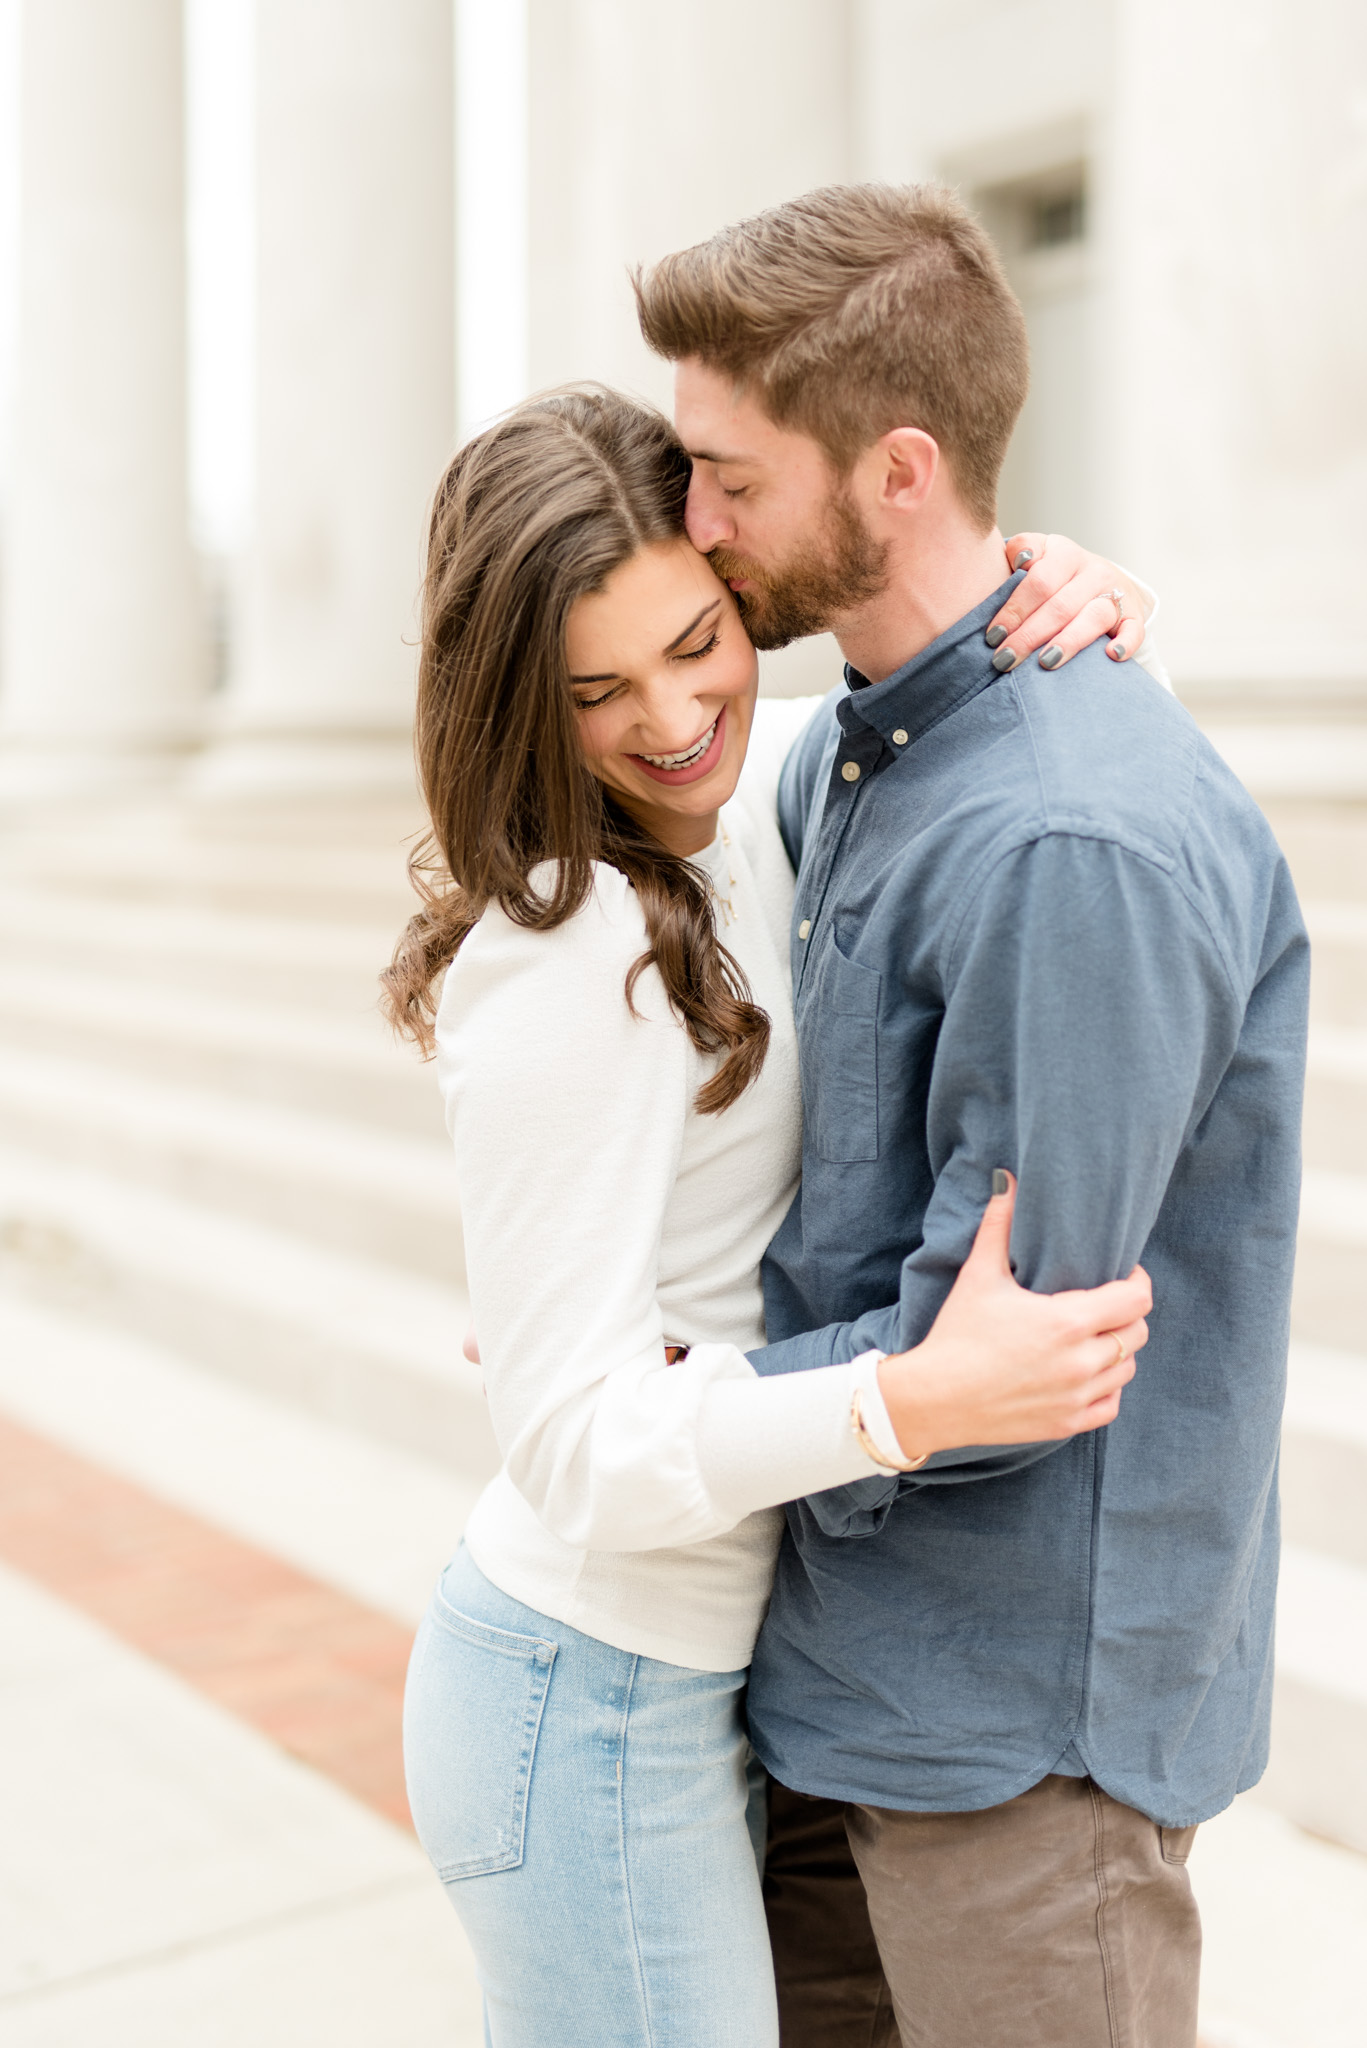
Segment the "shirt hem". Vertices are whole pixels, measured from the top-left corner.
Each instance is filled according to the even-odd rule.
[[[771,1777],[791,1791],[848,1805],[866,1806],[889,1811],[930,1813],[986,1811],[1020,1796],[1052,1774],[1074,1737],[1052,1759],[980,1797],[958,1796],[946,1802],[857,1791],[835,1780],[813,1779],[806,1773],[786,1775],[772,1763],[764,1742],[752,1725],[750,1738],[756,1754]],[[1087,1768],[1087,1776],[1108,1796],[1140,1813],[1157,1825],[1170,1828],[1202,1825],[1226,1810],[1235,1798],[1252,1789],[1265,1774],[1265,1763],[1248,1775],[1240,1773],[1232,1790],[1222,1790],[1192,1809],[1158,1810],[1119,1790],[1094,1768],[1079,1747],[1077,1752]],[[793,1783],[793,1775],[801,1775],[803,1783]]]
[[[635,1627],[628,1619],[595,1611],[571,1592],[558,1598],[545,1582],[532,1576],[525,1578],[496,1556],[491,1558],[471,1544],[467,1533],[466,1546],[479,1570],[498,1590],[536,1611],[614,1649],[687,1670],[723,1673],[747,1670],[752,1662],[759,1623],[745,1648],[737,1641],[734,1656],[718,1650],[703,1651],[699,1645],[644,1627]]]

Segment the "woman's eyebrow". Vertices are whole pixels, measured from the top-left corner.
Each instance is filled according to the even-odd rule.
[[[666,655],[671,653],[684,643],[704,620],[719,608],[721,601],[720,597],[703,608],[663,651]],[[570,680],[573,685],[594,684],[623,680],[621,676],[614,672],[600,674],[572,674]]]
[[[703,608],[682,632],[666,646],[663,652],[667,655],[673,652],[688,639],[706,617],[719,608],[721,601],[719,597]]]

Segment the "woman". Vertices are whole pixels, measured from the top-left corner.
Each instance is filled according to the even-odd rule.
[[[974,1252],[926,1341],[906,1354],[760,1380],[743,1354],[764,1341],[758,1260],[793,1197],[800,1153],[800,1097],[786,960],[793,880],[774,819],[778,767],[813,705],[756,704],[757,664],[729,591],[682,535],[689,462],[663,418],[623,397],[587,390],[532,401],[459,452],[433,512],[421,666],[418,743],[443,885],[430,885],[386,978],[394,1020],[436,1051],[463,1184],[470,1293],[504,1468],[479,1500],[413,1651],[404,1734],[414,1820],[476,1950],[493,2047],[768,2048],[777,2033],[757,1864],[763,1800],[748,1797],[744,1677],[771,1583],[785,1501],[965,1445],[1061,1438],[1111,1420],[1146,1334],[1144,1276],[1072,1297],[1031,1297],[1009,1275],[1010,1188],[991,1202]],[[437,1012],[432,984],[450,963]]]

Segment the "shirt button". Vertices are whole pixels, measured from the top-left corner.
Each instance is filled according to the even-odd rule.
[[[841,767],[841,774],[846,783],[853,783],[859,779],[861,771],[857,762],[847,760]]]
[[[809,936],[811,928],[811,921],[808,919],[803,919],[799,925],[798,930],[798,935],[800,940],[805,942]]]
[[[908,740],[908,733],[905,729],[899,728],[893,732],[892,737],[894,743],[900,746],[905,745]]]

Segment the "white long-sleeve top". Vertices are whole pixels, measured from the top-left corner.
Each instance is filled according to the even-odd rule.
[[[747,763],[714,845],[695,859],[712,879],[720,934],[771,1020],[770,1048],[759,1079],[724,1113],[701,1116],[694,1099],[717,1062],[695,1052],[652,966],[636,982],[633,1017],[624,995],[626,976],[647,945],[643,915],[625,877],[602,864],[584,909],[551,932],[531,933],[491,908],[466,941],[448,974],[438,1017],[438,1067],[463,1190],[467,1270],[493,1422],[505,1463],[468,1521],[465,1540],[482,1572],[512,1597],[617,1647],[696,1668],[730,1670],[748,1663],[771,1585],[784,1501],[874,1472],[849,1425],[857,1377],[880,1409],[868,1369],[849,1365],[761,1380],[743,1354],[765,1341],[758,1263],[796,1191],[802,1122],[787,948],[794,883],[775,819],[781,759],[819,700],[758,703]],[[694,1346],[679,1365],[665,1365],[666,1339]]]
[[[694,859],[712,878],[719,932],[771,1022],[770,1048],[759,1079],[724,1113],[700,1116],[694,1098],[716,1063],[694,1051],[653,967],[637,980],[633,1016],[624,995],[627,974],[648,943],[636,895],[618,871],[599,864],[590,901],[554,931],[528,932],[491,907],[447,973],[437,1024],[438,1069],[462,1187],[467,1273],[493,1423],[504,1463],[467,1522],[466,1541],[481,1571],[512,1598],[614,1646],[693,1668],[731,1671],[748,1663],[771,1588],[785,1501],[875,1472],[849,1427],[855,1385],[880,1448],[896,1447],[869,1363],[760,1379],[743,1354],[765,1342],[759,1261],[796,1192],[802,1120],[788,953],[794,882],[775,817],[782,759],[820,699],[758,702],[747,761],[712,847]],[[678,1366],[664,1364],[667,1339],[694,1346]],[[1166,685],[1160,661],[1147,640],[1138,657]]]

